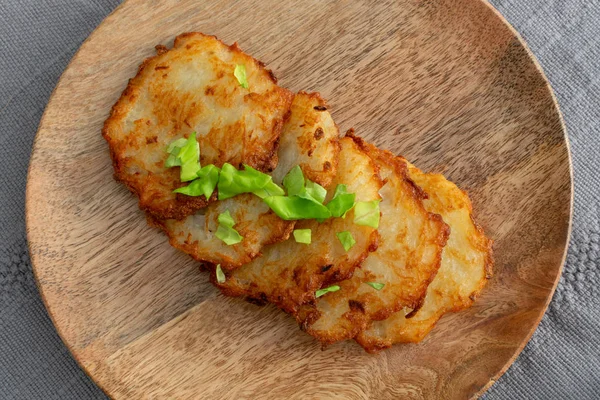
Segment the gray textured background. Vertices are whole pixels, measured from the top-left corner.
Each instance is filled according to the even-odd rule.
[[[549,309],[529,344],[511,368],[486,394],[486,399],[600,399],[600,126],[600,0],[493,0],[491,1],[524,37],[541,63],[553,86],[565,117],[571,143],[575,173],[575,211],[573,233],[564,273]],[[71,57],[84,39],[119,2],[115,0],[0,0],[0,157],[2,170],[0,178],[0,399],[105,399],[104,395],[78,367],[58,337],[47,315],[34,283],[26,245],[24,222],[24,201],[27,166],[31,147],[38,123],[52,89]]]

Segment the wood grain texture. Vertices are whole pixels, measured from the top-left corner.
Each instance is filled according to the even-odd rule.
[[[487,3],[476,0],[450,0],[261,2],[225,0],[152,2],[128,0],[106,19],[82,46],[61,78],[42,119],[32,155],[27,192],[27,224],[31,256],[41,293],[58,331],[76,359],[108,394],[116,398],[466,398],[480,394],[502,374],[527,342],[543,314],[559,278],[570,231],[572,184],[568,147],[560,115],[546,80],[519,38]],[[227,43],[238,41],[243,50],[268,64],[288,89],[319,91],[330,103],[333,117],[342,131],[354,126],[358,134],[384,148],[403,155],[424,170],[441,172],[470,192],[478,222],[495,242],[495,276],[471,310],[446,316],[421,344],[398,345],[378,355],[369,355],[352,342],[338,344],[323,350],[288,317],[271,307],[262,308],[219,295],[193,260],[171,248],[162,234],[148,227],[132,195],[113,179],[108,149],[99,132],[109,111],[142,59],[151,55],[156,44],[168,44],[184,30],[214,34]]]

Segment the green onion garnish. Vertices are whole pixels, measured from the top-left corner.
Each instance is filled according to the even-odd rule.
[[[321,204],[323,203],[327,194],[326,189],[317,183],[306,179],[304,192],[299,195],[301,197],[314,200]]]
[[[196,132],[193,132],[188,138],[185,145],[180,150],[178,156],[181,164],[180,177],[180,181],[185,182],[190,181],[195,179],[200,170],[199,156],[200,156],[199,144],[196,139]]]
[[[340,217],[344,218],[346,213],[355,206],[355,193],[347,193],[347,186],[344,184],[338,184],[335,191],[332,199],[327,203],[327,207],[330,211],[333,217]]]
[[[242,88],[248,89],[249,88],[249,84],[248,84],[246,72],[245,65],[241,64],[237,64],[234,70],[234,75],[238,81],[238,82]]]
[[[226,277],[219,263],[216,267],[216,274],[217,282],[220,283],[225,283],[226,279]]]
[[[386,285],[382,283],[372,282],[367,282],[368,285],[379,291],[380,290]]]
[[[296,242],[300,243],[309,244],[311,243],[311,229],[297,229],[293,231],[293,235]]]
[[[281,218],[285,220],[314,219],[312,218],[319,219],[329,218],[331,215],[327,207],[314,201],[296,196],[289,197],[285,196],[271,196],[263,199],[272,210]]]
[[[228,245],[232,245],[241,242],[243,238],[233,227],[235,224],[235,222],[231,216],[229,210],[224,213],[219,214],[218,219],[219,224],[216,232],[215,236],[220,239]]]
[[[374,228],[378,228],[380,216],[379,205],[380,200],[373,200],[375,201],[358,202],[355,204],[354,211],[354,223],[358,225],[369,226]]]
[[[244,165],[244,170],[238,170],[232,165],[226,162],[222,167],[218,184],[219,200],[230,198],[242,193],[252,193],[258,191],[260,194],[260,190],[266,187],[272,180],[271,176],[268,175],[256,170],[248,165]],[[270,185],[269,188],[273,189]]]
[[[284,190],[276,184],[274,182],[270,181],[267,185],[262,188],[255,191],[253,191],[253,193],[262,199],[263,199],[270,196],[280,196],[285,194]]]
[[[181,166],[181,161],[179,158],[179,153],[181,149],[187,142],[187,138],[181,138],[173,141],[167,148],[167,152],[169,155],[165,163],[165,168],[170,168],[176,166]]]
[[[336,235],[341,243],[345,251],[347,251],[352,247],[353,247],[356,242],[353,237],[351,233],[348,231],[341,231],[343,232],[336,233]]]
[[[340,290],[340,286],[336,285],[334,285],[329,287],[317,290],[315,293],[315,297],[318,298],[329,292],[334,292]]]
[[[305,182],[303,173],[300,167],[297,165],[290,170],[286,175],[283,180],[283,184],[287,192],[287,196],[296,196],[303,192],[305,187]]]
[[[305,178],[301,169],[298,165],[290,170],[283,180],[283,184],[287,192],[287,195],[291,197],[296,196],[322,204],[325,199],[327,192],[325,188],[318,184]]]
[[[194,180],[187,186],[176,189],[173,193],[179,193],[191,196],[197,196],[204,195],[207,200],[210,198],[217,184],[219,177],[219,168],[211,164],[201,168],[201,169],[197,175],[197,179]]]

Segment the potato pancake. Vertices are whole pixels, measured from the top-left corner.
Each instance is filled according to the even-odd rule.
[[[312,244],[299,243],[292,239],[265,247],[262,256],[226,275],[225,282],[219,283],[213,270],[211,278],[213,282],[225,295],[246,297],[251,300],[262,302],[271,302],[288,312],[293,313],[302,305],[315,300],[315,291],[319,289],[348,278],[366,257],[368,253],[376,249],[378,240],[377,229],[368,226],[354,224],[354,208],[346,214],[345,218],[330,218],[321,223],[314,220],[301,220],[296,223],[296,229],[310,229],[312,233]],[[375,201],[380,199],[379,190],[382,185],[377,166],[367,153],[363,141],[353,136],[348,136],[340,140],[341,150],[338,163],[337,174],[329,187],[334,189],[337,184],[346,184],[348,192],[356,194],[356,201]],[[343,231],[350,231],[356,242],[347,252],[335,235]],[[330,200],[334,190],[329,190],[327,196]]]
[[[116,177],[138,196],[140,208],[161,219],[181,219],[206,206],[210,200],[203,196],[191,197],[181,194],[174,194],[173,190],[187,184],[180,182],[179,167],[165,168],[167,146],[174,141],[196,132],[200,148],[200,161],[202,165],[214,164],[219,167],[227,161],[235,166],[247,164],[261,171],[272,171],[277,164],[277,145],[293,96],[291,92],[278,86],[272,72],[266,69],[262,63],[242,52],[236,44],[228,46],[214,37],[198,33],[185,33],[176,38],[172,49],[168,50],[163,46],[157,46],[157,55],[145,60],[113,108],[103,128],[103,134],[109,145]],[[248,83],[243,87],[233,72],[243,64]]]
[[[410,342],[419,342],[429,332],[444,313],[457,311],[470,307],[491,276],[492,264],[492,241],[485,236],[481,228],[475,224],[472,218],[472,206],[467,194],[439,174],[427,174],[408,164],[409,177],[427,194],[428,199],[423,202],[428,211],[439,214],[450,227],[450,235],[442,254],[442,261],[440,269],[428,288],[423,305],[415,312],[409,307],[394,314],[386,320],[374,322],[370,328],[360,333],[356,338],[357,342],[369,352],[375,352],[389,347],[395,343]]]
[[[340,282],[341,290],[319,297],[314,304],[303,306],[296,317],[303,329],[324,344],[352,338],[368,327],[373,320],[381,320],[406,307],[417,308],[422,302],[429,284],[433,279],[440,266],[442,251],[450,231],[439,215],[430,213],[425,209],[422,202],[427,197],[408,177],[406,161],[369,144],[369,153],[380,168],[380,174],[385,183],[380,192],[382,199],[380,204],[381,220],[378,230],[380,237],[379,246],[375,252],[371,253],[350,279]]]
[[[284,221],[273,213],[262,199],[252,194],[244,194],[213,203],[182,220],[167,220],[149,219],[151,224],[162,228],[169,237],[172,246],[189,254],[198,261],[220,264],[223,269],[231,270],[250,262],[259,255],[263,246],[279,242],[288,238],[294,226],[294,221]],[[281,184],[284,176],[293,166],[300,165],[306,177],[326,187],[330,184],[337,170],[339,147],[339,131],[328,111],[322,109],[325,103],[318,93],[307,93],[301,92],[296,95],[292,104],[290,118],[284,126],[278,151],[280,162],[273,172],[274,183]],[[227,211],[228,210],[236,223],[235,228],[244,239],[240,243],[228,245],[214,235],[218,227],[217,216]]]

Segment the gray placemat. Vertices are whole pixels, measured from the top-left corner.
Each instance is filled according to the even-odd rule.
[[[485,395],[485,399],[595,399],[600,397],[600,67],[600,2],[596,0],[495,0],[491,1],[525,38],[540,61],[554,88],[564,114],[570,137],[575,171],[575,211],[572,240],[565,270],[551,305],[531,341],[511,368]],[[31,147],[38,123],[49,96],[61,73],[80,44],[111,10],[119,3],[115,0],[1,0],[0,5],[0,157],[2,161],[0,183],[0,399],[105,399],[104,395],[78,367],[58,337],[47,315],[34,283],[26,245],[24,222],[24,201],[27,166]]]

